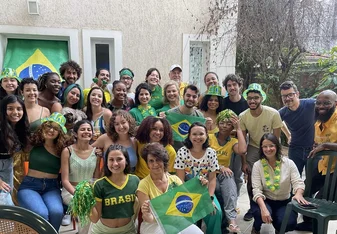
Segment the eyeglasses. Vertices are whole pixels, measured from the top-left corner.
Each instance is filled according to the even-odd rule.
[[[254,100],[256,101],[260,99],[260,96],[255,96],[251,97],[247,97],[248,102],[249,101]]]
[[[265,149],[271,148],[275,148],[277,146],[275,144],[272,144],[268,145],[263,145],[262,148]]]
[[[125,80],[123,81],[129,80],[133,80],[133,78],[129,77],[123,77],[121,78],[119,79],[121,80]]]
[[[290,98],[294,98],[296,93],[288,93],[290,94],[281,95],[281,98],[284,99]]]
[[[315,104],[317,106],[323,105],[324,106],[328,106],[332,105],[332,102],[328,101],[321,101],[323,102],[319,101],[316,101]]]
[[[45,128],[52,129],[58,131],[60,129],[58,124],[50,122],[47,122],[44,126]]]

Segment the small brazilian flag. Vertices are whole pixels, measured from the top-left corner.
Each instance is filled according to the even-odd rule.
[[[35,79],[46,72],[57,72],[61,64],[69,60],[68,51],[68,42],[66,41],[33,40],[19,39],[8,39],[8,44],[7,44],[3,67],[6,68],[11,68],[15,69],[17,73],[20,78],[32,77]]]
[[[179,113],[166,112],[166,118],[169,122],[171,126],[173,133],[173,140],[176,141],[180,141],[180,142],[185,140],[188,134],[189,129],[191,125],[195,122],[198,122],[205,123],[205,119],[201,117],[187,115],[177,114]]]
[[[154,215],[158,223],[166,234],[175,234],[183,230],[209,214],[214,210],[211,199],[208,191],[207,186],[202,186],[201,183],[197,177],[195,177],[183,184],[168,191],[160,196],[150,200],[150,205]]]

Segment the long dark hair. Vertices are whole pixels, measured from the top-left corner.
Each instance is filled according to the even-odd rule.
[[[209,141],[208,132],[206,126],[200,122],[196,122],[192,124],[189,129],[187,138],[184,140],[184,144],[186,148],[190,149],[193,148],[193,145],[189,138],[190,138],[191,131],[193,127],[195,127],[199,126],[204,128],[206,133],[207,138],[206,139],[206,140],[202,146],[202,150],[203,148],[204,150],[208,148],[209,146]]]
[[[260,159],[266,158],[266,157],[263,152],[262,145],[262,144],[264,140],[268,140],[275,144],[276,148],[276,155],[275,155],[277,160],[281,160],[281,145],[277,137],[271,133],[267,133],[263,135],[260,141],[260,145],[259,149]]]
[[[2,80],[0,82],[0,100],[4,99],[7,95],[8,97],[8,95],[5,89],[1,86]],[[19,96],[20,96],[20,87],[19,89],[20,85],[20,83],[17,79],[18,86],[14,93],[14,95]]]
[[[202,99],[200,106],[200,110],[207,112],[209,108],[208,107],[208,102],[212,96],[213,95],[205,95]],[[219,96],[216,96],[218,100],[219,105],[217,109],[216,110],[216,114],[217,114],[223,110],[224,103],[223,105],[224,100],[223,97]]]
[[[126,174],[130,173],[130,161],[128,153],[125,147],[121,145],[117,144],[113,145],[111,145],[106,152],[104,160],[104,175],[108,177],[112,175],[112,172],[109,170],[108,165],[108,157],[110,152],[113,151],[121,151],[124,156],[126,160],[126,165],[124,170],[124,174]]]
[[[88,94],[87,99],[87,106],[86,111],[87,119],[91,121],[92,119],[93,114],[91,105],[90,100],[91,92],[92,94],[93,90],[97,90],[96,89],[101,91],[102,93],[102,102],[101,106],[105,108],[106,107],[106,103],[104,91],[99,87],[96,86],[92,88],[91,89]]]
[[[152,95],[152,91],[147,83],[141,83],[136,87],[135,98],[135,106],[136,108],[139,104],[140,105],[139,97],[141,89],[144,89],[148,91],[151,97]]]
[[[6,145],[9,153],[15,153],[19,149],[26,146],[28,141],[29,131],[29,123],[26,109],[24,103],[20,98],[15,95],[7,95],[1,102],[0,124],[1,134],[1,140],[2,144]],[[16,123],[15,127],[12,126],[7,117],[7,105],[17,102],[21,105],[23,111],[23,115],[21,119]]]

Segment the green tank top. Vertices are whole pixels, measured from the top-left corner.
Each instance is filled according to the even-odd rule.
[[[44,146],[36,146],[31,150],[29,160],[29,169],[31,169],[51,174],[58,174],[60,170],[61,164],[61,158],[50,153],[46,150]]]
[[[36,120],[30,123],[29,131],[32,133],[36,131],[38,127],[42,124],[41,119],[41,117],[43,112],[43,108],[42,106],[40,115],[39,119]]]

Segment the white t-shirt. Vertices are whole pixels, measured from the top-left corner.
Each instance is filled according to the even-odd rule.
[[[216,151],[213,149],[209,147],[206,150],[205,154],[199,159],[194,158],[190,152],[191,151],[184,146],[178,150],[174,166],[175,169],[184,169],[185,173],[186,174],[188,178],[194,178],[194,177],[202,175],[202,176],[207,177],[209,172],[213,172],[217,170],[219,170],[219,168]]]

